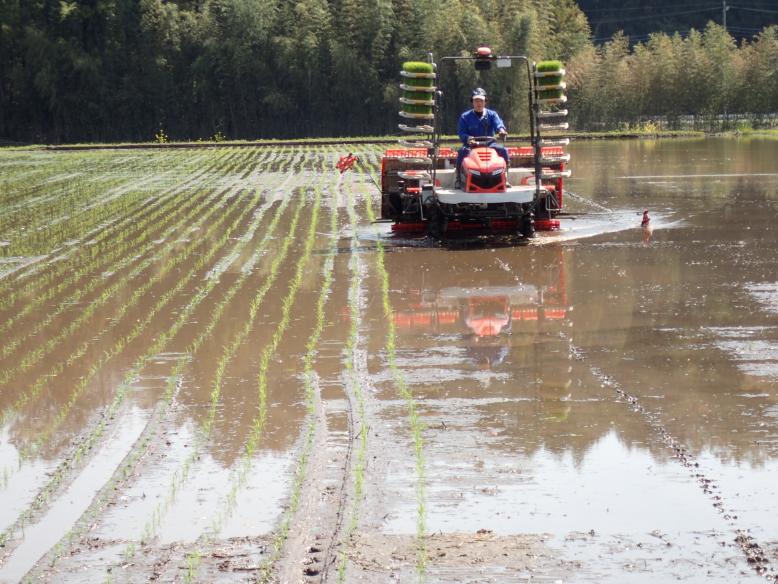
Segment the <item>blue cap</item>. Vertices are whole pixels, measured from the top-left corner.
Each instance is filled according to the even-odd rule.
[[[485,90],[479,87],[474,89],[471,95],[471,99],[480,98],[486,99],[487,95]]]

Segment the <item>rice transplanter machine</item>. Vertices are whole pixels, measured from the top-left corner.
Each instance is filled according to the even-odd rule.
[[[571,175],[566,165],[571,157],[564,150],[570,139],[559,134],[568,129],[564,78],[565,71],[560,61],[533,62],[525,56],[497,56],[487,47],[481,47],[471,56],[443,57],[441,61],[471,60],[477,70],[524,64],[527,71],[530,142],[528,146],[508,147],[509,165],[489,146],[495,138],[481,137],[461,165],[460,176],[456,176],[456,149],[441,147],[440,108],[443,93],[437,88],[438,68],[430,53],[426,62],[406,62],[401,72],[401,122],[398,127],[405,133],[399,147],[386,150],[382,159],[381,178],[381,219],[392,222],[392,230],[397,233],[425,232],[436,238],[443,238],[458,232],[489,234],[511,233],[526,238],[534,237],[535,231],[559,229],[558,215],[563,205],[563,179]]]

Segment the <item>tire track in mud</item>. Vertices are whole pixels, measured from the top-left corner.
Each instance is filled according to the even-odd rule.
[[[349,182],[346,206],[350,235],[348,267],[350,275],[347,300],[349,329],[343,353],[344,371],[344,392],[348,406],[348,441],[346,447],[344,467],[331,536],[324,546],[320,575],[320,582],[329,582],[330,568],[336,565],[338,582],[344,582],[348,563],[348,551],[353,544],[352,540],[357,528],[363,491],[368,436],[370,430],[367,417],[363,384],[367,378],[366,365],[358,349],[361,343],[360,331],[364,304],[364,292],[361,285],[366,275],[366,268],[359,252],[358,226],[359,222],[353,190]],[[318,576],[318,572],[314,568],[305,575]],[[342,174],[338,184],[342,189],[344,182]],[[352,483],[347,486],[347,479],[350,475]]]
[[[65,472],[74,467],[79,459],[92,449],[121,404],[132,382],[150,359],[161,351],[184,324],[197,306],[206,298],[218,281],[214,278],[210,278],[200,289],[181,312],[171,328],[165,333],[158,337],[152,346],[139,358],[134,367],[127,373],[116,397],[91,433],[79,443],[74,455],[68,457],[55,472],[51,480],[42,490],[36,498],[36,503],[26,510],[17,522],[1,535],[6,541],[10,534],[43,507],[51,494],[64,480]],[[211,251],[200,263],[204,266],[221,246],[217,244]],[[228,241],[231,230],[221,237],[221,245]],[[166,297],[173,296],[169,292]]]
[[[296,581],[302,572],[303,581],[346,581],[354,545],[358,546],[360,511],[366,483],[368,437],[382,422],[374,415],[380,405],[373,400],[366,350],[360,347],[367,341],[362,332],[364,312],[366,305],[366,277],[369,267],[363,260],[359,230],[360,219],[356,210],[353,175],[340,175],[337,191],[347,191],[341,203],[347,210],[349,236],[349,278],[347,306],[349,327],[343,357],[345,373],[344,395],[347,406],[347,438],[344,445],[335,446],[326,427],[327,416],[322,411],[312,416],[311,425],[319,423],[319,428],[310,430],[319,446],[307,464],[313,469],[314,476],[309,477],[300,496],[306,503],[295,520],[306,533],[294,537],[286,546],[274,579],[282,581]],[[416,539],[416,566],[419,578],[423,579],[426,561],[424,507],[423,451],[421,437],[422,426],[416,413],[415,405],[394,359],[394,331],[389,329],[386,341],[392,382],[409,407],[414,447],[417,459],[418,532]],[[391,311],[388,301],[388,275],[383,267],[382,256],[377,256],[374,268],[381,284],[382,307]],[[372,210],[368,199],[366,214],[372,220]],[[336,481],[334,459],[341,470]],[[331,486],[322,488],[326,480]]]
[[[335,261],[339,251],[338,223],[340,206],[346,204],[338,199],[344,177],[335,173],[334,179],[325,190],[330,192],[330,208],[329,245],[322,269],[313,329],[305,346],[301,376],[303,383],[307,420],[302,428],[290,492],[286,497],[288,502],[273,536],[263,547],[266,551],[258,569],[258,582],[318,581],[323,579],[323,566],[337,560],[331,553],[342,521],[347,500],[346,492],[350,466],[348,462],[354,437],[351,411],[354,399],[347,390],[342,390],[343,398],[348,407],[344,410],[336,407],[334,414],[345,413],[348,421],[346,427],[347,438],[340,439],[332,434],[327,424],[328,414],[322,401],[319,373],[314,369],[314,361],[323,349],[328,365],[332,365],[327,356],[334,348],[335,338],[324,339],[325,347],[321,346],[325,323],[325,308],[330,303],[335,279]],[[331,158],[330,149],[318,158],[322,164]],[[339,338],[338,327],[329,328]],[[336,375],[343,376],[340,368]]]
[[[344,400],[347,404],[347,438],[344,445],[333,445],[319,388],[319,376],[314,369],[314,361],[321,348],[321,337],[325,327],[325,308],[330,298],[335,277],[335,260],[339,252],[338,221],[338,196],[344,178],[337,174],[330,197],[330,241],[322,272],[322,279],[317,300],[314,327],[305,346],[302,376],[304,386],[307,421],[301,431],[299,451],[293,473],[292,485],[287,497],[289,501],[272,538],[264,547],[267,551],[257,570],[257,582],[326,581],[326,569],[341,559],[335,552],[335,548],[343,544],[337,540],[343,533],[342,525],[347,505],[354,497],[348,493],[348,478],[353,474],[350,461],[353,446],[359,435],[355,437],[353,413],[355,397],[350,371],[363,370],[362,365],[352,363],[358,360],[354,336],[360,313],[353,301],[355,289],[360,290],[360,276],[364,276],[364,270],[354,271],[355,254],[351,255],[348,293],[352,303],[349,309],[356,308],[356,318],[351,318],[352,326],[349,331],[346,347],[340,357],[347,371],[346,387],[342,388]],[[357,225],[352,203],[350,229],[353,248]],[[366,441],[368,428],[363,425],[361,434]],[[325,487],[325,483],[339,485]]]
[[[381,304],[387,329],[385,349],[387,364],[393,383],[398,394],[405,402],[416,461],[417,532],[416,536],[417,550],[416,567],[420,580],[424,579],[427,560],[426,537],[426,514],[425,510],[426,490],[423,430],[424,426],[419,417],[416,401],[397,362],[396,345],[397,338],[394,314],[389,295],[389,275],[384,262],[384,246],[379,238],[376,242],[376,259],[375,263],[380,283]],[[375,222],[375,215],[369,199],[366,203],[367,215],[371,222]]]
[[[74,528],[59,545],[59,549],[48,554],[47,564],[53,564],[64,549],[71,549],[93,524],[98,513],[108,505],[111,499],[116,497],[119,486],[126,486],[126,482],[156,437],[157,428],[166,414],[181,384],[183,370],[213,331],[229,302],[246,283],[250,273],[250,269],[267,250],[269,244],[275,237],[275,230],[288,205],[290,197],[285,197],[277,207],[273,219],[257,249],[247,261],[238,280],[233,283],[213,309],[209,322],[189,345],[184,353],[176,362],[170,374],[166,389],[155,411],[150,418],[146,427],[110,480],[95,498],[93,503]],[[187,480],[192,467],[197,460],[207,438],[200,436],[181,468],[177,471],[165,497],[154,509],[141,534],[141,545],[153,537],[160,524],[165,513],[173,503],[177,493]],[[215,382],[216,386],[212,391],[208,415],[201,429],[209,435],[213,422],[220,392],[221,376]],[[256,233],[265,214],[278,199],[272,197],[255,213],[254,222],[247,232]],[[225,271],[250,243],[252,237],[239,237],[239,245],[231,251],[232,260],[220,263],[221,271]],[[137,551],[135,544],[131,543],[123,551],[124,564],[130,564]],[[280,192],[295,175],[290,174],[284,182],[262,192],[273,191]],[[272,281],[265,283],[258,294],[264,296],[271,287]],[[224,352],[234,351],[241,342],[234,341]],[[297,206],[294,219],[295,223],[299,220],[302,203]],[[293,231],[285,237],[290,244],[293,239]],[[226,365],[225,360],[219,370],[223,376]],[[255,317],[260,303],[251,308]],[[277,272],[281,257],[272,273]],[[215,285],[217,278],[213,277],[209,280]],[[108,572],[119,566],[110,566]]]
[[[360,507],[364,494],[365,475],[367,467],[368,434],[372,431],[376,435],[382,422],[375,414],[380,405],[371,397],[375,390],[367,390],[372,383],[367,363],[367,351],[359,348],[366,340],[360,333],[366,301],[365,275],[369,267],[362,261],[361,244],[358,233],[359,223],[354,192],[354,184],[358,175],[352,174],[347,184],[348,193],[346,204],[351,233],[350,252],[350,263],[351,280],[348,305],[351,328],[346,350],[345,365],[350,382],[348,386],[354,395],[351,415],[352,437],[350,444],[354,450],[350,473],[352,480],[350,491],[340,498],[340,508],[338,512],[338,528],[325,552],[320,581],[330,581],[329,567],[337,563],[337,582],[344,582],[353,550],[358,541]],[[424,480],[423,443],[421,436],[422,426],[416,412],[415,404],[395,360],[395,342],[394,329],[389,327],[386,339],[387,365],[395,388],[408,407],[411,436],[417,461],[417,550],[416,567],[421,580],[425,571],[426,555],[424,540],[425,525],[424,504]],[[378,240],[373,268],[377,276],[384,315],[392,313],[388,299],[388,277],[383,262],[383,247]],[[369,197],[365,202],[367,218],[372,221],[374,217]]]
[[[738,517],[731,505],[727,504],[715,480],[706,473],[690,450],[670,433],[662,422],[660,416],[644,406],[638,397],[628,392],[620,383],[593,364],[583,349],[574,345],[571,339],[568,339],[571,355],[577,360],[586,364],[591,373],[603,386],[612,390],[619,400],[628,405],[630,410],[638,414],[671,452],[673,457],[686,469],[704,494],[711,501],[712,505],[727,523],[734,533],[733,543],[741,552],[747,564],[758,574],[770,582],[778,583],[778,574],[771,564],[768,553],[764,547],[751,536],[749,530],[738,524]]]
[[[341,509],[333,510],[323,502],[322,495],[325,491],[323,484],[326,462],[328,434],[327,424],[318,376],[313,365],[320,349],[319,345],[325,326],[325,309],[332,290],[336,256],[338,249],[338,209],[335,203],[335,193],[331,193],[330,214],[330,243],[321,273],[322,281],[316,304],[314,329],[307,340],[302,372],[307,413],[307,421],[303,431],[303,443],[297,459],[289,507],[285,512],[273,540],[273,554],[263,563],[260,581],[270,581],[273,571],[277,580],[284,582],[299,579],[301,570],[304,576],[315,577],[321,573],[322,551],[319,535],[311,530],[311,518],[324,516],[334,512],[335,517],[341,517]],[[339,191],[341,180],[334,187],[335,192]],[[350,432],[348,444],[353,440]]]

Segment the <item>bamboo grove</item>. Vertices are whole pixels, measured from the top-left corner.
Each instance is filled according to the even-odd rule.
[[[396,131],[396,75],[403,60],[462,54],[483,43],[504,54],[528,54],[535,59],[561,59],[568,64],[571,118],[577,130],[613,129],[654,116],[668,117],[671,125],[680,117],[770,113],[778,110],[778,34],[775,27],[766,28],[752,38],[738,41],[715,23],[683,36],[658,33],[638,45],[618,34],[603,45],[593,45],[588,21],[574,1],[486,0],[476,3],[434,0],[304,0],[292,3],[275,0],[94,0],[77,2],[61,0],[8,1],[0,3],[0,140],[30,142],[122,141],[281,138],[388,134]],[[513,132],[523,131],[524,89],[521,71],[481,73],[453,66],[442,72],[445,124],[451,129],[475,84],[488,88],[492,105],[510,122]]]

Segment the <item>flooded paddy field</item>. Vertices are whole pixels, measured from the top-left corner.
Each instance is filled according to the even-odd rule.
[[[334,163],[347,151],[333,146],[56,152],[0,150],[0,582],[668,582],[778,582],[778,335],[778,140],[710,138],[689,140],[583,142],[571,145],[573,175],[563,229],[522,246],[485,242],[451,245],[394,237],[377,218],[381,146],[359,146],[356,171],[339,174]],[[640,228],[642,209],[649,209],[652,230]]]

